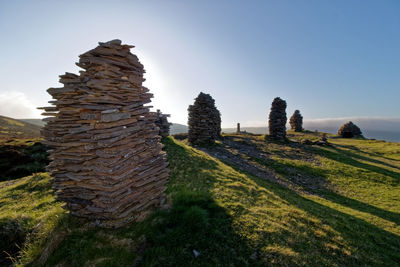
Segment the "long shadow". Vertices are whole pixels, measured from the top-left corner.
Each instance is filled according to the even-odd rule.
[[[286,178],[286,180],[279,184],[284,185],[288,185],[288,183],[293,183],[303,191],[310,193],[322,194],[324,198],[344,206],[363,212],[372,214],[381,218],[395,223],[400,225],[400,214],[395,212],[385,210],[357,200],[345,197],[336,193],[331,190],[332,185],[328,184],[326,177],[329,171],[316,168],[312,166],[304,165],[300,167],[294,164],[286,163],[284,164],[270,158],[266,159],[263,159],[251,157],[251,160],[263,165],[266,168],[272,169],[279,174]],[[261,173],[265,170],[260,169],[256,172],[251,169],[243,170],[263,179],[270,174],[268,172],[265,176]],[[318,148],[314,148],[314,152],[316,149],[320,153],[325,153],[326,150]],[[342,157],[344,155],[333,153],[336,155],[331,155],[331,158]],[[225,153],[233,157],[233,153],[225,148]],[[301,174],[300,179],[298,176],[294,177],[290,173]],[[291,142],[285,145],[297,145]],[[348,161],[347,156],[343,163],[347,163]],[[236,166],[239,170],[243,171],[240,166]],[[296,148],[307,149],[305,148],[296,146]],[[273,180],[269,179],[267,180],[274,182]],[[224,148],[222,145],[220,148]],[[255,165],[254,168],[258,168]],[[293,188],[291,185],[289,188]],[[225,162],[229,164],[226,160]]]
[[[337,144],[336,144],[332,147],[339,152],[344,154],[350,157],[355,158],[362,160],[371,162],[400,170],[400,167],[375,159],[367,157],[362,156],[358,154],[351,152],[347,150],[337,148],[340,147],[354,149],[354,147],[353,146],[349,146]],[[356,149],[356,150],[367,154],[375,157],[379,157],[379,156]]]
[[[293,205],[320,219],[326,225],[336,230],[352,248],[355,255],[343,259],[338,256],[339,265],[343,264],[347,266],[352,265],[356,265],[365,264],[365,260],[368,259],[368,265],[390,265],[394,266],[400,262],[400,237],[392,233],[386,231],[355,217],[341,212],[310,200],[303,197],[294,192],[288,194],[284,189],[277,186],[269,184],[255,177],[254,181],[259,185],[273,192]]]
[[[369,213],[379,217],[386,220],[391,221],[397,224],[400,224],[400,214],[395,212],[388,211],[359,201],[354,199],[347,198],[334,192],[329,188],[329,184],[319,182],[321,187],[317,188],[317,192],[322,193],[324,198],[350,208],[363,212]],[[274,160],[270,159],[263,162],[266,167],[272,168],[278,173],[284,176],[288,176],[287,168],[289,167],[296,170],[296,173],[302,174],[302,177],[307,177],[308,175],[312,184],[312,180],[317,181],[321,179],[326,180],[327,170],[317,170],[313,167],[305,165],[300,168],[293,164],[284,164]],[[306,182],[304,186],[309,186]]]
[[[389,170],[374,165],[366,164],[368,163],[363,163],[353,158],[346,153],[336,148],[332,148],[336,151],[331,151],[327,149],[315,148],[314,147],[314,152],[322,156],[327,158],[344,164],[353,166],[359,168],[360,168],[373,172],[393,178],[395,181],[391,183],[398,185],[400,182],[400,173],[399,173]],[[382,181],[376,179],[375,182],[382,183]]]
[[[51,266],[66,262],[71,266],[83,266],[99,258],[111,258],[100,263],[104,266],[108,263],[112,266],[219,266],[263,266],[260,260],[250,258],[254,250],[246,238],[240,236],[234,228],[233,217],[213,199],[211,192],[217,180],[213,174],[219,170],[217,162],[205,157],[196,150],[190,151],[166,137],[163,141],[167,153],[171,172],[167,192],[171,200],[171,208],[167,210],[158,210],[143,222],[133,223],[124,228],[113,230],[94,229],[89,232],[74,230],[68,234],[48,260],[47,265]],[[100,233],[138,242],[137,248],[129,252],[130,257],[113,250],[117,248],[109,248],[110,252],[95,248],[100,243],[108,242],[99,237]],[[113,254],[119,253],[119,263]],[[126,261],[122,261],[124,257],[128,257]]]
[[[362,150],[357,147],[353,145],[347,145],[339,144],[335,144],[335,146],[337,146],[349,149],[354,150],[361,152],[370,156],[377,157],[378,157],[389,160],[394,161],[400,161],[399,159],[397,159],[386,157],[376,153],[372,153],[367,151]]]
[[[315,217],[321,219],[322,225],[315,225],[315,223],[304,217],[294,216],[288,220],[291,225],[290,230],[284,228],[280,231],[276,232],[266,232],[262,240],[273,240],[274,244],[283,247],[288,247],[299,254],[306,255],[311,254],[311,249],[320,256],[317,261],[311,257],[307,259],[303,263],[299,262],[299,258],[295,257],[292,259],[287,255],[281,256],[290,261],[289,265],[298,266],[296,265],[308,264],[329,265],[333,263],[329,259],[331,256],[336,264],[350,266],[366,264],[373,265],[395,264],[399,262],[400,258],[400,237],[392,233],[388,232],[358,218],[333,209],[305,198],[293,191],[284,188],[277,184],[273,184],[263,179],[250,174],[253,179],[258,185],[263,187],[277,195],[284,200]],[[326,196],[331,201],[345,205],[358,210],[364,211],[394,222],[399,222],[400,218],[399,214],[386,211],[358,201],[354,200],[329,192]],[[338,233],[331,233],[329,238],[316,236],[315,231],[327,231],[322,227],[327,225]],[[342,236],[345,244],[332,244],[332,240],[336,234]],[[248,174],[250,172],[244,171],[239,167],[230,165],[235,169],[240,172]],[[283,170],[285,166],[278,166],[282,163],[276,162],[275,168]],[[301,173],[306,174],[306,170],[304,168],[296,170]],[[351,253],[345,251],[346,244],[351,248]],[[258,246],[262,247],[266,245],[262,242]],[[274,255],[270,257],[279,257],[279,255]],[[282,175],[288,175],[283,171]],[[267,165],[272,164],[270,160]]]

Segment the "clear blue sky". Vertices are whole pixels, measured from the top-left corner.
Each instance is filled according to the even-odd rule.
[[[280,1],[104,1],[18,1],[0,1],[1,66],[0,71],[0,111],[14,117],[37,117],[37,113],[19,109],[18,105],[31,106],[44,106],[49,99],[46,89],[58,85],[58,74],[80,70],[74,64],[78,59],[78,55],[96,46],[98,41],[105,41],[117,38],[128,44],[137,46],[131,51],[139,56],[147,71],[146,84],[155,95],[153,105],[165,112],[172,114],[172,122],[187,123],[187,107],[201,91],[212,94],[222,114],[223,127],[234,127],[236,121],[248,126],[266,125],[270,105],[274,97],[279,96],[287,101],[289,116],[296,109],[300,109],[305,119],[347,117],[400,117],[400,1],[380,1],[352,0],[334,1],[312,0]]]

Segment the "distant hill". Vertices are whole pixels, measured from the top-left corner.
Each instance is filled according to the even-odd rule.
[[[26,122],[32,124],[42,127],[46,124],[45,123],[42,119],[20,119],[20,121]]]
[[[41,127],[37,125],[20,120],[18,120],[3,116],[0,116],[0,139],[19,138],[23,138],[40,137],[40,131]]]
[[[181,124],[176,123],[172,123],[172,124],[170,128],[170,134],[173,135],[173,134],[186,133],[188,132],[188,126]]]

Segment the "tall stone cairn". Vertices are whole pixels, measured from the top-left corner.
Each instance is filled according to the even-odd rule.
[[[273,100],[270,113],[269,116],[269,134],[273,139],[278,140],[284,140],[286,136],[286,124],[287,120],[286,113],[286,108],[287,106],[286,101],[282,100],[282,99],[278,97]]]
[[[42,132],[46,144],[51,147],[50,154],[51,164],[47,167],[54,179],[54,185],[58,199],[66,202],[66,207],[72,215],[87,218],[99,226],[109,228],[118,227],[134,220],[143,219],[151,208],[164,203],[164,193],[169,174],[168,166],[155,122],[156,114],[149,111],[149,106],[143,106],[151,101],[152,95],[147,88],[142,86],[144,69],[136,56],[129,52],[133,46],[121,45],[121,40],[113,40],[105,43],[100,43],[96,48],[81,55],[78,66],[84,69],[79,75],[68,73],[60,76],[60,83],[65,85],[60,88],[51,88],[47,90],[54,100],[49,102],[54,106],[44,108],[47,123]]]
[[[354,124],[353,122],[349,121],[349,122],[344,124],[338,131],[338,135],[344,138],[347,138],[358,137],[362,136],[362,133],[359,127]]]
[[[294,130],[296,132],[301,132],[303,129],[302,124],[303,126],[303,119],[302,115],[301,115],[299,110],[295,110],[295,111],[291,117],[289,121],[292,130]]]
[[[216,139],[220,137],[221,129],[221,120],[220,113],[215,105],[215,101],[209,94],[205,94],[201,92],[195,100],[194,104],[189,106],[188,111],[188,139],[191,144],[213,144]]]
[[[171,123],[168,122],[168,117],[170,117],[170,115],[168,114],[163,114],[158,108],[156,115],[157,113],[157,117],[155,122],[156,124],[159,128],[159,135],[162,137],[166,137],[169,135]]]

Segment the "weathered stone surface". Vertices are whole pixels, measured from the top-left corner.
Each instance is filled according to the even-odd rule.
[[[140,218],[148,212],[148,208],[162,204],[164,200],[164,193],[169,173],[168,166],[155,122],[157,115],[149,110],[146,104],[151,102],[152,94],[148,93],[148,89],[142,86],[144,69],[135,55],[131,54],[129,45],[122,45],[120,39],[104,43],[99,43],[98,47],[81,55],[77,65],[85,69],[78,75],[68,73],[60,76],[60,81],[65,86],[61,88],[50,88],[48,91],[55,100],[48,102],[55,106],[42,108],[50,118],[46,119],[47,123],[42,132],[45,138],[45,143],[51,147],[50,156],[51,162],[48,169],[54,178],[54,188],[59,199],[66,202],[66,206],[72,215],[87,218],[102,227],[118,227]]]
[[[191,144],[213,144],[216,139],[220,137],[221,129],[221,120],[220,113],[215,105],[215,101],[209,94],[205,94],[201,92],[195,100],[194,104],[189,106],[188,111],[189,112],[188,117],[188,139]]]
[[[349,122],[343,125],[338,131],[338,135],[344,138],[347,138],[358,137],[362,136],[362,133],[359,127],[354,124],[350,121]]]
[[[295,110],[295,111],[291,117],[289,121],[292,130],[294,130],[296,132],[301,132],[303,129],[303,119],[302,115],[301,115],[299,110]]]
[[[287,120],[286,113],[286,108],[287,106],[286,101],[282,100],[282,99],[278,97],[273,100],[270,113],[269,116],[269,134],[273,139],[280,140],[284,140],[286,137],[286,124]]]
[[[159,134],[161,137],[165,137],[169,135],[169,134],[171,123],[168,122],[168,117],[170,117],[170,115],[168,114],[164,114],[158,109],[156,114],[157,116],[155,123],[159,128]]]

